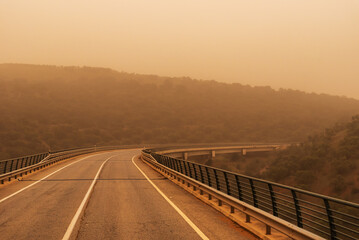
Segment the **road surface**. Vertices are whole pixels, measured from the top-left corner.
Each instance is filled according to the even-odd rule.
[[[77,157],[60,163],[27,176],[20,180],[0,186],[0,240],[15,239],[81,239],[85,240],[96,239],[221,239],[255,239],[251,235],[237,225],[215,210],[151,169],[140,160],[132,157],[139,154],[141,150],[122,150]],[[144,174],[151,180],[158,190],[147,180]]]

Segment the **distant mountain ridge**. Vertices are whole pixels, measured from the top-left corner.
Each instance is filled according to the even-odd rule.
[[[346,121],[359,112],[359,100],[327,95],[310,94],[293,90],[274,90],[269,87],[252,87],[239,84],[229,84],[212,81],[194,80],[187,77],[175,78],[119,72],[110,69],[83,67],[64,67],[18,64],[0,64],[0,140],[0,158],[5,158],[53,149],[90,145],[131,144],[137,143],[214,142],[263,142],[270,141],[283,142],[304,140],[308,135],[321,131],[337,122]]]

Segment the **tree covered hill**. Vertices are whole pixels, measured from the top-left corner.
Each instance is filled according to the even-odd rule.
[[[279,152],[272,162],[269,163],[266,171],[259,176],[279,182],[296,186],[320,193],[358,202],[359,196],[359,115],[353,117],[351,122],[347,123],[336,124],[333,128],[327,128],[323,133],[311,136],[305,141],[298,145],[294,145],[287,149]]]
[[[309,135],[317,132],[337,122],[347,120],[359,112],[359,100],[327,95],[312,94],[291,90],[274,90],[269,87],[256,87],[207,81],[195,80],[188,78],[175,78],[125,73],[102,68],[76,67],[65,67],[13,64],[0,64],[0,159],[43,151],[80,146],[120,144],[220,142],[295,142],[303,140]]]

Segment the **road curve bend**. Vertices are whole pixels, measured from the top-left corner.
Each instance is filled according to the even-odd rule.
[[[0,240],[25,239],[81,239],[85,240],[96,239],[225,239],[255,239],[254,237],[211,207],[206,205],[153,170],[134,156],[140,154],[140,150],[136,149],[99,153],[86,156],[81,156],[60,163],[0,187]]]

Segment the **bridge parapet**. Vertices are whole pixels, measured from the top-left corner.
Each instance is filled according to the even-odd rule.
[[[102,151],[121,149],[133,147],[134,146],[104,146],[100,147],[94,146],[93,147],[77,148],[68,149],[32,155],[9,159],[3,160],[0,161],[0,183],[3,184],[5,180],[11,181],[12,178],[16,178],[23,175],[29,172],[35,171],[47,166],[51,165],[62,160],[85,154]]]
[[[249,152],[268,152],[277,150],[281,148],[285,148],[288,144],[264,144],[260,145],[245,145],[233,146],[205,147],[187,148],[169,149],[157,151],[157,153],[177,158],[181,158],[188,161],[188,157],[193,156],[206,155],[210,155],[211,158],[214,158],[217,154],[236,153],[240,153],[245,155]]]
[[[251,217],[255,218],[262,222],[266,225],[266,234],[270,234],[270,228],[273,228],[294,239],[359,239],[359,204],[346,201],[288,186],[231,172],[181,159],[176,158],[163,154],[170,154],[170,150],[155,152],[144,150],[142,156],[145,161],[157,169],[178,181],[186,181],[186,185],[191,186],[202,194],[207,191],[208,198],[216,197],[220,205],[226,203],[230,208],[230,214],[236,210],[243,212],[246,218],[249,222]],[[176,153],[181,152],[194,152],[194,149],[175,149]],[[203,149],[195,149],[199,151],[203,151]]]

